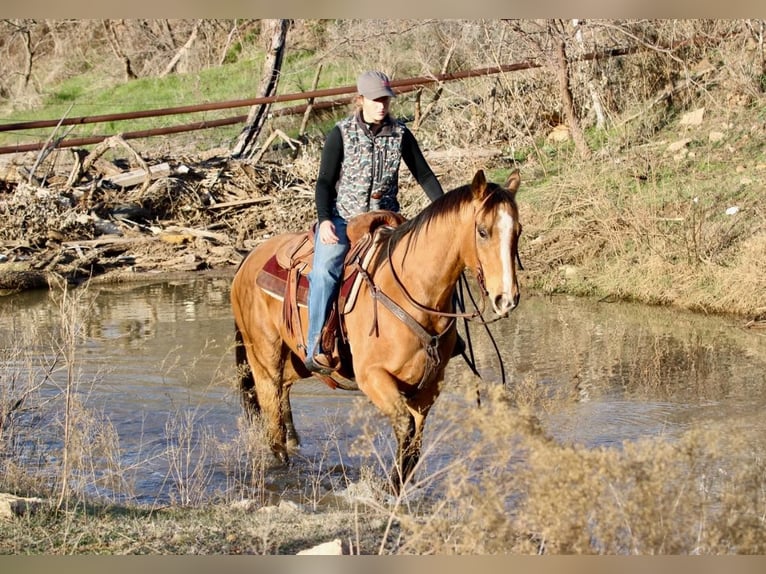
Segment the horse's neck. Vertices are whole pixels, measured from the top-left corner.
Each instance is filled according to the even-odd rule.
[[[393,270],[409,295],[419,303],[425,306],[445,310],[449,307],[454,288],[465,266],[456,237],[444,232],[437,237],[422,231],[420,235],[407,249],[407,238],[402,239],[391,259]]]

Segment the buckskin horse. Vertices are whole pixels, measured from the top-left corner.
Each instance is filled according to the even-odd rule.
[[[473,272],[484,297],[498,318],[505,316],[519,305],[520,294],[517,276],[518,247],[521,225],[515,196],[521,181],[516,169],[504,185],[488,182],[480,169],[469,184],[452,189],[409,220],[389,212],[372,212],[349,222],[348,231],[352,246],[346,261],[344,285],[333,312],[335,329],[324,328],[322,339],[325,344],[336,333],[333,350],[340,364],[336,373],[315,375],[333,388],[360,389],[391,423],[397,443],[396,459],[391,476],[393,490],[398,493],[412,474],[419,459],[425,420],[440,392],[446,366],[456,341],[455,318],[467,315],[455,312],[455,288],[465,268]],[[311,262],[313,232],[279,234],[263,242],[249,253],[235,274],[230,294],[236,330],[236,357],[243,408],[250,419],[259,415],[265,423],[270,449],[284,463],[300,443],[293,423],[289,395],[293,382],[313,376],[303,365],[307,321],[306,298],[308,266]]]

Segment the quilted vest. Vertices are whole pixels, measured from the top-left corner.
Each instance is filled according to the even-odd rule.
[[[346,220],[356,215],[372,210],[382,209],[398,212],[400,207],[397,199],[398,191],[398,173],[401,160],[401,146],[405,127],[403,123],[394,121],[383,126],[377,134],[373,136],[356,114],[340,121],[338,125],[343,139],[344,153],[340,176],[337,186],[336,212]]]

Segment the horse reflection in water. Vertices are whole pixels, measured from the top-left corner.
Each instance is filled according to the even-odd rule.
[[[496,316],[505,316],[519,305],[520,294],[517,276],[518,247],[521,225],[515,196],[520,184],[518,169],[512,173],[504,186],[487,181],[483,171],[478,170],[470,183],[449,191],[410,220],[397,219],[398,226],[381,225],[375,231],[366,265],[355,262],[357,279],[353,303],[339,306],[337,350],[341,366],[335,374],[319,377],[332,386],[360,389],[391,422],[397,443],[396,459],[390,478],[393,491],[398,493],[412,474],[419,459],[425,420],[440,392],[446,366],[456,341],[454,291],[464,269],[471,270]],[[256,414],[265,422],[269,445],[276,457],[287,463],[289,452],[298,447],[298,437],[293,424],[290,403],[290,388],[295,381],[311,376],[304,366],[307,317],[305,306],[290,303],[289,291],[296,291],[294,274],[282,294],[262,287],[258,278],[277,253],[296,243],[297,234],[283,234],[264,241],[245,258],[234,278],[230,293],[236,329],[238,370],[244,408],[251,418]]]

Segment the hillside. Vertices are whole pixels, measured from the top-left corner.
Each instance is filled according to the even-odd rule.
[[[677,306],[706,312],[739,314],[755,325],[766,315],[765,151],[764,56],[752,21],[588,22],[575,31],[567,22],[475,22],[462,27],[451,21],[382,21],[372,34],[373,22],[296,21],[292,23],[281,92],[312,87],[309,80],[321,64],[321,85],[350,85],[358,70],[379,66],[398,79],[446,69],[453,73],[493,63],[504,53],[502,63],[536,60],[541,68],[443,83],[399,96],[394,113],[408,121],[446,190],[468,181],[479,167],[500,182],[514,166],[522,172],[521,206],[524,230],[521,248],[524,288]],[[323,133],[346,109],[316,115],[305,132],[298,134],[299,117],[275,117],[265,126],[261,141],[278,130],[292,138],[289,146],[279,137],[258,161],[230,159],[229,151],[239,129],[124,142],[115,137],[100,149],[60,150],[41,158],[37,153],[0,156],[0,203],[5,227],[0,229],[0,289],[46,287],[53,275],[75,283],[85,280],[127,280],[144,271],[233,271],[244,253],[268,234],[307,228],[313,216],[313,185]],[[138,81],[158,95],[164,82],[197,80],[199,94],[209,93],[205,85],[210,70],[251,63],[256,77],[264,41],[247,43],[241,29],[238,52],[224,51],[223,21],[199,25],[208,30],[206,53],[228,54],[220,65],[191,54],[203,48],[198,40],[182,67],[168,74],[157,64],[144,63],[145,78],[105,80],[99,90],[117,95]],[[636,52],[579,66],[574,59],[579,50],[617,45]],[[569,57],[569,86],[573,107],[569,112],[556,78],[556,45],[560,41]],[[401,193],[406,216],[414,214],[427,200],[403,168]],[[42,99],[92,72],[59,72],[38,90]],[[67,105],[93,100],[95,91],[81,91]],[[112,183],[130,173],[140,175],[127,186]],[[150,165],[159,172],[150,181],[139,174]],[[459,29],[462,39],[478,40],[471,48],[454,38]],[[54,113],[38,99],[37,114]],[[160,106],[137,100],[132,109]],[[170,29],[188,30],[192,23],[182,22]],[[703,38],[695,43],[681,42],[679,38]],[[189,104],[190,100],[175,100],[167,105]]]

